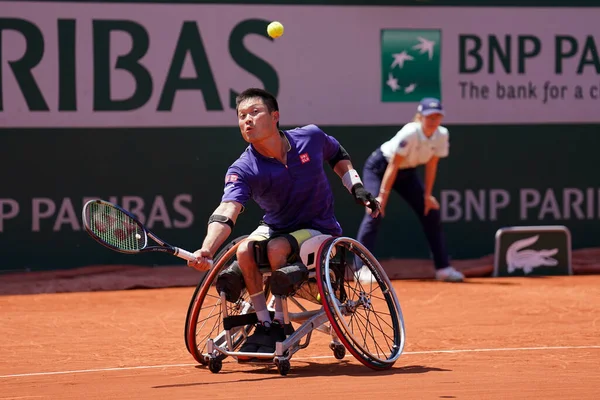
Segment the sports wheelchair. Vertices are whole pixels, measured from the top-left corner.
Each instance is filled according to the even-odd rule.
[[[318,235],[304,242],[300,248],[300,259],[309,271],[300,282],[294,282],[293,290],[282,298],[286,339],[282,342],[277,342],[275,353],[243,353],[238,350],[252,331],[257,321],[249,295],[242,284],[237,294],[217,290],[219,277],[236,262],[236,249],[247,236],[241,236],[230,242],[214,257],[213,266],[203,277],[197,286],[191,300],[186,318],[185,331],[186,347],[195,360],[214,373],[220,372],[224,358],[232,357],[241,363],[244,357],[251,356],[260,363],[274,364],[281,375],[287,375],[290,370],[290,360],[295,353],[309,345],[314,330],[331,336],[330,348],[335,358],[340,360],[344,358],[347,350],[364,365],[375,370],[383,370],[391,368],[403,352],[405,341],[405,328],[400,304],[390,281],[380,264],[362,244],[352,238]],[[271,271],[268,265],[259,265],[263,278],[264,290],[269,310],[273,311],[274,300]],[[367,283],[361,282],[354,264],[357,257],[369,268],[374,278]]]

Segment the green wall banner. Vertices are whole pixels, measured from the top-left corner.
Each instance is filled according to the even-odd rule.
[[[169,128],[3,129],[0,133],[0,270],[60,268],[109,263],[167,264],[177,262],[171,257],[159,254],[133,256],[117,254],[98,245],[82,229],[80,217],[83,204],[88,198],[97,197],[113,201],[133,211],[162,238],[188,250],[199,248],[206,231],[206,222],[222,197],[226,169],[246,147],[238,129],[233,128]],[[494,234],[500,227],[527,225],[566,225],[571,232],[574,248],[600,246],[600,183],[595,166],[595,153],[600,144],[597,125],[545,125],[501,126],[449,125],[451,140],[450,156],[441,161],[434,193],[439,200],[450,253],[453,258],[475,258],[494,253]],[[375,251],[379,257],[427,258],[430,254],[415,215],[397,194],[392,193]],[[398,126],[323,126],[323,130],[341,140],[360,172],[371,151],[397,131]],[[335,174],[330,171],[330,182],[335,194],[336,212],[346,235],[355,237],[364,210],[356,205]],[[233,235],[247,234],[255,228],[263,213],[251,202],[238,221]]]

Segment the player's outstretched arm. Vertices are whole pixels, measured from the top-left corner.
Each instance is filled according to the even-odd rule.
[[[243,208],[241,204],[236,202],[222,202],[216,209],[210,217],[208,222],[207,233],[201,248],[193,254],[198,258],[195,262],[188,262],[188,266],[192,267],[201,271],[205,271],[209,269],[211,265],[210,261],[214,255],[231,233],[239,215]]]

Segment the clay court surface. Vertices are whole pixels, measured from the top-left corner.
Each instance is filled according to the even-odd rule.
[[[544,278],[473,278],[463,285],[413,280],[393,281],[404,312],[407,331],[407,343],[404,354],[390,371],[374,372],[361,364],[348,354],[342,362],[335,359],[328,348],[329,337],[315,331],[310,346],[294,355],[289,375],[282,378],[274,368],[238,364],[226,358],[221,373],[215,374],[198,365],[187,352],[183,338],[186,311],[194,287],[181,288],[0,296],[0,399],[358,399],[397,398],[410,399],[597,399],[600,395],[600,275]]]

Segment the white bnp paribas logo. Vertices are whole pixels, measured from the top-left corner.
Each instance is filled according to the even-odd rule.
[[[559,262],[555,259],[551,257],[558,253],[558,248],[539,250],[524,250],[525,248],[534,244],[539,238],[539,234],[531,237],[519,240],[510,245],[506,254],[506,260],[508,268],[508,272],[511,273],[518,269],[522,269],[526,275],[532,272],[534,268],[545,266],[556,266]]]
[[[440,64],[440,56],[441,34],[440,30],[386,29],[381,32],[381,88],[383,102],[416,102],[425,97],[433,97],[441,99]]]

